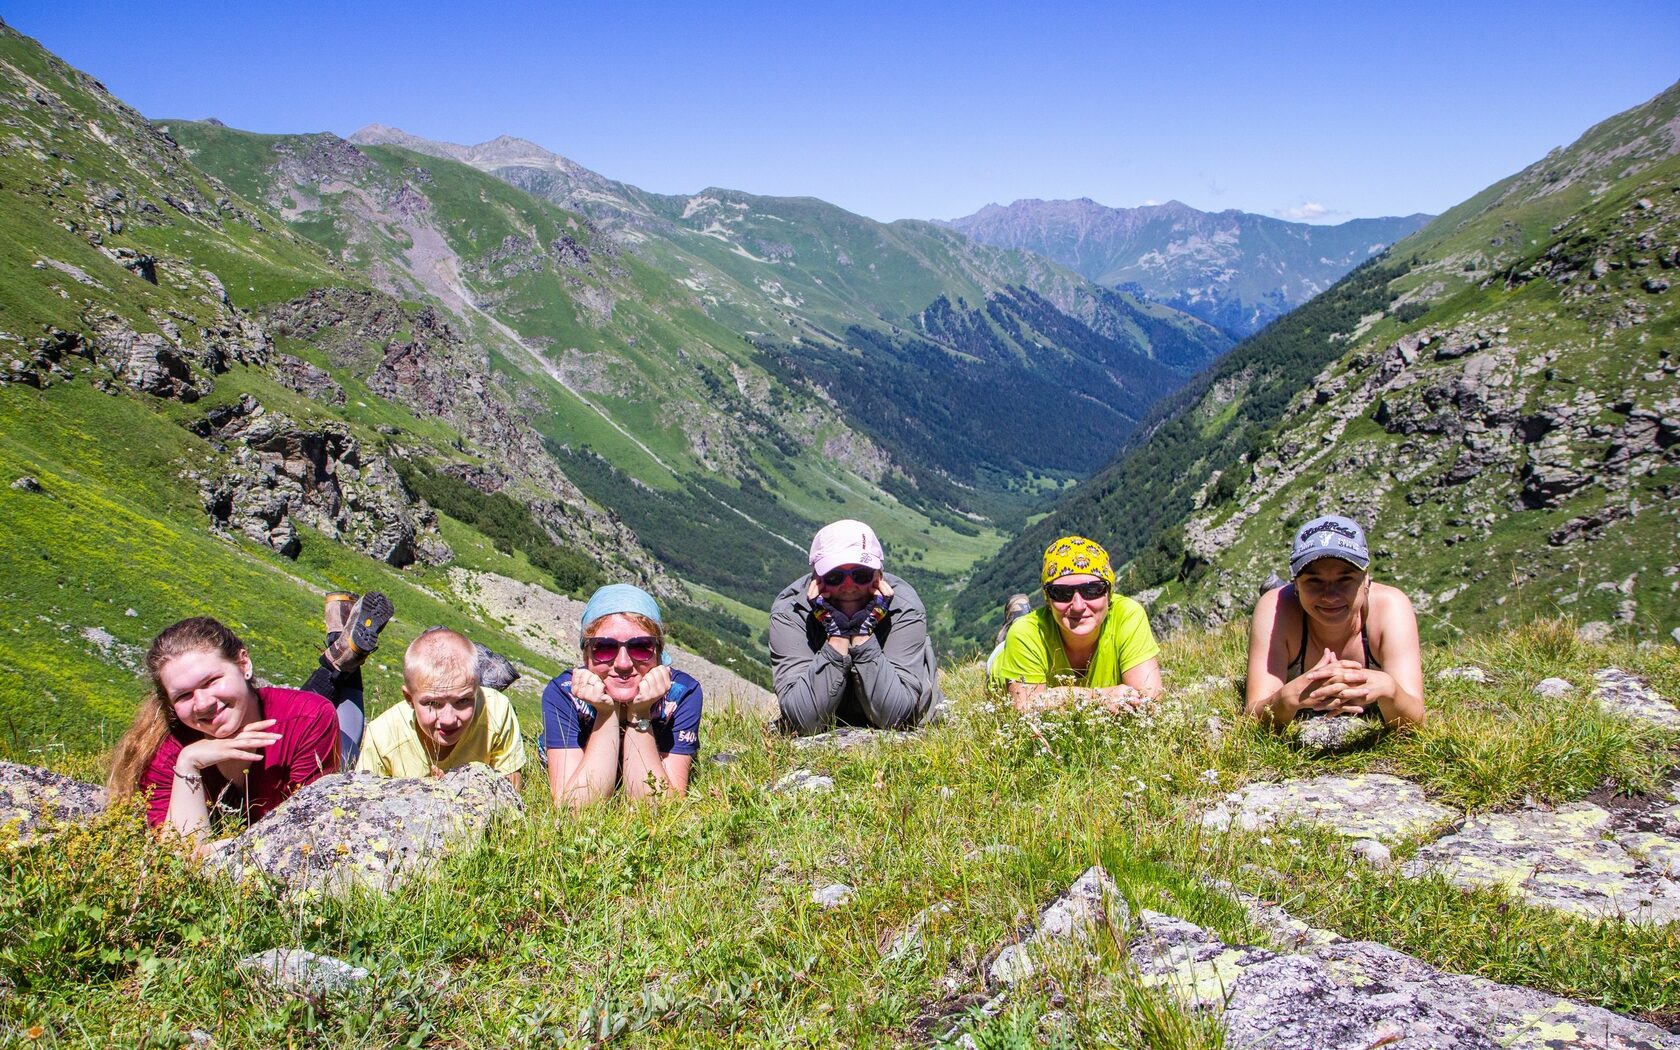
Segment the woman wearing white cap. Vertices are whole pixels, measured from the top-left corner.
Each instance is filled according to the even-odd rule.
[[[937,662],[928,636],[926,610],[915,591],[901,579],[883,571],[882,547],[870,526],[855,520],[841,520],[826,526],[814,537],[808,558],[813,571],[790,584],[774,599],[768,634],[782,730],[801,735],[822,732],[838,724],[878,728],[901,728],[916,725],[943,703],[937,688]]]
[[[1290,563],[1293,583],[1263,593],[1252,617],[1245,711],[1265,724],[1284,726],[1304,711],[1314,716],[1359,715],[1393,726],[1422,723],[1425,716],[1420,646],[1415,614],[1407,596],[1395,587],[1375,582],[1369,577],[1370,552],[1361,526],[1341,515],[1327,515],[1305,523],[1295,534]]]

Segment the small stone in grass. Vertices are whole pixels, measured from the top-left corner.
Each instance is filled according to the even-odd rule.
[[[1438,681],[1450,681],[1459,680],[1482,684],[1488,682],[1488,675],[1482,668],[1474,666],[1461,666],[1440,670],[1435,676]]]
[[[825,908],[835,908],[843,906],[850,901],[853,895],[852,888],[844,884],[836,883],[825,886],[813,891],[812,896],[813,902]]]
[[[1532,691],[1535,695],[1548,699],[1556,699],[1566,696],[1574,691],[1575,687],[1572,683],[1565,679],[1557,677],[1548,677],[1536,684]]]
[[[1391,866],[1393,862],[1392,854],[1388,847],[1374,839],[1360,839],[1353,843],[1352,850],[1364,863],[1377,870],[1385,869]]]

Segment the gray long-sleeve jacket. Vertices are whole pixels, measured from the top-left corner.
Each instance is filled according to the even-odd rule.
[[[882,728],[903,728],[919,724],[930,711],[944,707],[937,685],[937,661],[928,635],[926,610],[915,590],[897,576],[882,574],[894,593],[887,618],[878,626],[872,638],[854,645],[845,656],[826,644],[825,634],[812,616],[807,590],[812,577],[808,574],[788,585],[775,599],[770,613],[769,638],[773,675],[784,731],[805,735],[826,731],[839,721]]]

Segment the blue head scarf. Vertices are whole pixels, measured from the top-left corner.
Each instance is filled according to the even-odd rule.
[[[638,614],[659,625],[663,635],[663,623],[659,609],[653,597],[634,585],[621,583],[605,585],[596,590],[586,605],[581,618],[579,640],[580,648],[590,626],[606,616],[623,613]],[[668,649],[661,643],[661,663],[668,666],[672,661]]]

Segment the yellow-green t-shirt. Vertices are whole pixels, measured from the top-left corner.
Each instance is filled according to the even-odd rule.
[[[1051,686],[1076,685],[1097,688],[1121,685],[1121,676],[1127,670],[1157,656],[1159,650],[1142,605],[1126,596],[1112,595],[1110,609],[1100,629],[1097,644],[1084,676],[1077,675],[1072,669],[1051,610],[1043,607],[1019,618],[1010,627],[1001,652],[991,671],[991,679],[1000,688],[1013,681]]]
[[[526,758],[520,729],[511,702],[500,691],[480,686],[475,696],[475,713],[472,721],[448,755],[435,764],[445,771],[474,762],[482,762],[503,775],[522,769]],[[405,699],[373,720],[367,727],[355,769],[395,777],[424,777],[430,774],[434,761],[416,723],[412,706]]]

